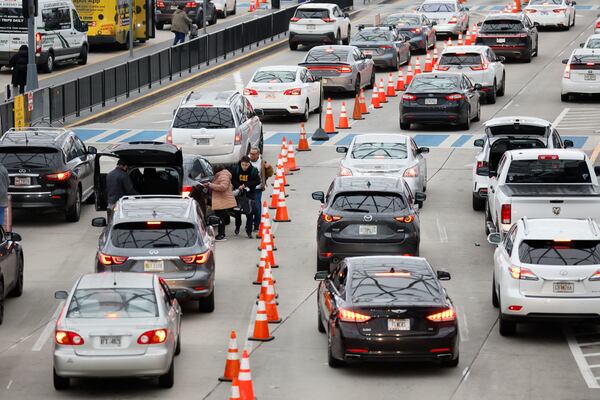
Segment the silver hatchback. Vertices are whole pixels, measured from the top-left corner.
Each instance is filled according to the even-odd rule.
[[[171,388],[174,383],[174,356],[180,353],[181,309],[166,283],[156,275],[133,273],[101,273],[83,275],[75,284],[70,293],[59,291],[54,294],[56,299],[67,299],[57,322],[53,347],[54,383],[55,390],[63,390],[69,387],[71,378],[128,377],[157,377],[160,387]]]

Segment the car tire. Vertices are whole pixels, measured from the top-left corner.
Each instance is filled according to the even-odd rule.
[[[492,287],[492,303],[493,307],[498,308],[499,306],[499,301],[498,296],[496,291],[496,287],[495,278],[493,278]]]
[[[326,261],[321,261],[317,255],[317,263],[316,261],[317,267],[317,271],[329,271],[330,269],[330,262],[326,260]]]
[[[361,86],[361,78],[360,74],[357,74],[355,83],[355,87],[353,91],[353,94],[356,96],[360,96]]]
[[[447,360],[442,361],[441,364],[444,367],[452,368],[457,367],[459,363],[460,356],[458,353],[455,359]]]
[[[309,118],[310,114],[310,108],[308,99],[305,103],[305,109],[303,114],[301,114],[300,119],[301,122],[307,122]]]
[[[398,71],[400,63],[400,61],[399,63],[400,57],[398,53],[396,53],[392,63],[391,67],[394,71]]]
[[[157,22],[156,25],[156,29],[159,30],[163,30],[164,28],[165,23],[163,22]]]
[[[174,355],[177,356],[181,353],[181,334],[179,334],[177,340],[177,344],[175,350]]]
[[[78,60],[78,64],[81,65],[85,65],[87,64],[88,56],[88,49],[87,45],[84,45],[81,50]]]
[[[2,325],[4,316],[4,308],[5,304],[4,299],[5,298],[4,293],[4,283],[1,279],[0,282],[0,325]]]
[[[501,312],[499,312],[499,322],[498,320],[499,328],[499,332],[501,336],[507,337],[514,336],[516,333],[516,322],[512,321],[509,321],[502,318]]]
[[[53,369],[53,382],[55,390],[59,391],[68,389],[70,385],[70,378],[61,377],[57,375],[55,369]]]
[[[570,99],[570,95],[568,94],[561,94],[561,101],[564,102],[568,102]]]
[[[576,11],[573,16],[572,23],[571,27],[572,25],[573,27],[575,26],[576,16]]]
[[[481,211],[485,210],[485,199],[483,199],[475,195],[475,193],[473,193],[472,198],[472,206],[473,210],[477,211]]]
[[[375,84],[376,84],[376,75],[374,70],[373,69],[371,76],[368,87],[367,85],[366,88],[369,89],[373,89]]]
[[[502,81],[501,85],[497,92],[497,96],[504,96],[505,92],[505,87],[506,81],[505,72],[503,72]]]
[[[332,350],[332,344],[331,333],[329,333],[328,336],[328,363],[329,367],[334,368],[344,367],[345,363],[343,360],[339,360],[333,357]]]
[[[351,33],[351,28],[352,27],[348,26],[347,34],[346,38],[342,40],[342,44],[345,45],[349,45],[350,41]]]
[[[46,62],[41,67],[44,73],[49,73],[53,72],[55,64],[54,53],[50,52],[47,57]]]
[[[400,129],[403,130],[410,130],[411,124],[410,122],[406,122],[400,121]]]
[[[539,53],[539,41],[536,39],[535,53],[533,53],[532,57],[537,57]]]
[[[296,43],[292,43],[294,42],[289,41],[289,46],[290,50],[295,51],[298,49],[298,44]]]
[[[486,95],[486,100],[487,104],[494,104],[496,103],[497,89],[497,83],[495,80],[492,89]]]
[[[482,103],[478,102],[477,107],[477,112],[474,118],[473,119],[474,122],[479,122],[481,118],[481,104]]]
[[[17,281],[15,286],[8,295],[10,297],[19,297],[23,294],[24,280],[24,266],[23,257],[21,256],[19,257],[18,266],[18,272]]]
[[[337,45],[341,45],[342,43],[341,33],[338,29],[335,39],[335,44]]]
[[[172,388],[174,384],[174,358],[171,363],[170,367],[166,374],[159,376],[158,381],[158,383],[161,388]]]
[[[470,107],[468,107],[466,114],[465,121],[459,125],[459,129],[464,130],[470,130],[471,122],[470,111],[471,113]]]
[[[80,218],[82,201],[81,191],[79,188],[76,192],[76,198],[74,204],[68,207],[65,211],[65,217],[67,222],[78,222]]]
[[[215,307],[215,290],[214,288],[210,295],[204,298],[199,299],[198,304],[198,308],[199,312],[206,313],[211,313],[214,311]]]
[[[317,314],[317,320],[318,318],[317,324],[317,328],[318,332],[323,333],[327,332],[326,331],[322,321],[322,318],[321,313],[318,309]]]

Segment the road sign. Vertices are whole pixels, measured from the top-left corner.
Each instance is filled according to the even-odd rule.
[[[19,95],[14,98],[14,128],[21,128],[25,127],[25,100],[24,95]]]

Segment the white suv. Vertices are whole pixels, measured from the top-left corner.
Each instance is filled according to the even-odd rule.
[[[488,104],[494,104],[496,101],[496,96],[503,96],[505,92],[505,69],[503,64],[505,57],[495,55],[494,51],[487,46],[477,45],[471,46],[455,46],[449,47],[441,53],[439,62],[434,69],[441,71],[462,72],[474,82],[482,85],[482,90],[485,94],[485,99]]]
[[[174,113],[174,117],[167,135],[167,142],[180,146],[184,153],[203,155],[210,163],[236,164],[242,156],[248,154],[251,147],[258,146],[262,152],[263,142],[263,133],[262,124],[259,117],[263,115],[262,110],[254,109],[249,101],[239,93],[234,91],[197,93],[192,91],[183,98]]]
[[[488,236],[488,241],[498,246],[494,255],[494,265],[492,295],[492,304],[499,309],[499,329],[501,336],[515,335],[517,322],[532,320],[575,318],[582,319],[598,319],[600,315],[600,230],[595,222],[590,219],[528,219],[524,218],[515,223],[502,240],[500,233],[493,233]]]
[[[351,23],[348,14],[343,12],[338,5],[327,3],[311,3],[299,6],[290,21],[289,30],[289,46],[291,50],[296,50],[299,44],[341,44],[348,45],[351,37]]]

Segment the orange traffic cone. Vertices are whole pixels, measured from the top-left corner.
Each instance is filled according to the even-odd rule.
[[[284,194],[284,195],[287,199],[288,195],[286,193],[285,186],[289,186],[289,184],[287,184],[285,176],[283,173],[283,168],[280,168],[278,173],[277,171],[276,173],[276,177],[279,176],[279,183],[278,181],[279,187],[279,191]]]
[[[471,31],[471,43],[474,44],[475,44],[477,36],[478,30],[478,28],[476,24],[473,24]]]
[[[274,222],[289,222],[291,221],[288,215],[288,211],[286,205],[285,199],[285,195],[284,194],[280,192],[279,197],[278,206],[276,211],[276,215],[274,219]]]
[[[266,201],[263,201],[261,214],[261,218],[260,225],[259,225],[257,237],[260,238],[262,237],[262,233],[264,228],[265,217],[268,216],[268,206]]]
[[[249,10],[247,11],[251,12],[254,12],[255,10],[253,1],[251,0],[249,6]]]
[[[265,269],[267,264],[272,268],[276,268],[280,267],[275,263],[273,248],[273,245],[271,231],[269,230],[264,233],[266,244],[266,254]]]
[[[240,396],[240,400],[255,400],[249,360],[249,355],[247,350],[244,350],[242,354],[242,358],[240,367],[240,371],[238,377],[238,381]]]
[[[273,252],[277,250],[274,243],[273,236],[274,235],[270,234],[271,230],[270,221],[266,222],[265,221],[265,225],[263,228],[263,234],[262,236],[260,245],[258,246],[258,250],[261,251],[266,249],[267,247],[267,243],[271,245],[273,249]],[[269,232],[269,238],[270,242],[268,243],[266,241],[266,233]]]
[[[219,378],[218,377],[219,381],[232,381],[233,379],[238,377],[240,366],[240,362],[238,354],[237,341],[236,336],[236,332],[232,329],[230,336],[229,344],[225,368],[223,376]]]
[[[277,175],[276,177],[273,186],[274,186],[273,191],[271,197],[271,202],[269,206],[269,209],[276,209],[277,207],[278,200],[280,191],[280,185]]]
[[[267,280],[268,285],[273,289],[271,291],[267,286],[267,290],[265,292],[265,304],[266,304],[271,300],[279,297],[275,290],[275,281],[273,278],[273,272],[271,266],[268,264],[266,264],[265,269],[265,276]]]
[[[414,72],[414,76],[416,76],[422,72],[421,67],[421,65],[419,57],[416,57]]]
[[[234,378],[233,378],[230,395],[230,399],[228,400],[241,400],[240,394],[239,383],[238,378],[236,377]]]
[[[379,100],[380,104],[385,103],[387,103],[387,98],[385,93],[385,89],[383,81],[383,78],[380,78],[380,81],[378,89]]]
[[[471,39],[471,33],[469,28],[468,27],[464,38],[464,44],[466,45],[470,45],[472,44]]]
[[[452,47],[453,45],[453,43],[450,37],[449,36],[447,43],[447,47]]]
[[[460,32],[458,36],[457,46],[458,44],[458,46],[462,46],[463,44],[463,39],[462,32]]]
[[[360,120],[364,119],[362,116],[360,100],[360,96],[356,94],[355,99],[355,103],[354,103],[352,119],[355,120]]]
[[[408,65],[407,70],[405,86],[409,86],[412,81],[413,77],[413,73],[412,66],[410,65]]]
[[[280,323],[281,319],[278,313],[276,297],[273,285],[269,277],[263,277],[267,282],[267,292],[263,299],[266,305],[267,319],[267,323]],[[270,275],[270,268],[266,274],[266,275]]]
[[[297,171],[300,169],[297,165],[296,162],[295,153],[293,147],[293,143],[291,139],[288,144],[288,166],[290,171]]]
[[[267,318],[265,301],[259,299],[258,306],[254,326],[253,335],[247,339],[249,340],[256,341],[270,341],[274,339],[274,337],[270,335]],[[243,369],[243,359],[242,361],[242,365],[240,369],[240,380]]]
[[[393,80],[393,76],[392,73],[389,73],[387,89],[386,97],[396,97],[395,89]]]
[[[254,3],[255,3],[254,6],[255,10],[259,10],[260,9],[260,5],[259,0],[255,0]],[[253,0],[249,0],[251,1]]]
[[[257,271],[257,275],[256,280],[252,282],[254,285],[258,285],[262,284],[262,282],[264,275],[264,271],[266,263],[267,256],[267,252],[264,248],[261,252],[261,256],[260,261],[258,265]]]
[[[372,107],[376,109],[382,108],[382,107],[379,100],[379,96],[377,88],[377,84],[374,84],[373,87],[371,103]]]
[[[276,169],[276,177],[279,172],[280,172],[280,180],[283,184],[283,186],[289,186],[289,185],[285,176],[285,171],[284,160],[282,154],[279,154]]]
[[[268,206],[265,210],[265,218],[262,231],[259,231],[261,239],[262,241],[262,237],[267,231],[271,232],[271,222],[270,215],[268,211]],[[271,237],[273,238],[276,236],[271,233]]]
[[[281,151],[280,154],[281,156],[284,175],[289,175],[291,174],[288,163],[288,150],[287,143],[285,135],[282,139]]]
[[[301,123],[301,129],[299,142],[297,148],[296,146],[296,151],[311,151],[306,134],[304,123]]]
[[[426,55],[426,59],[424,68],[424,72],[432,72],[432,62],[431,57],[429,51],[428,51]]]
[[[350,129],[346,108],[346,103],[342,102],[339,120],[338,124],[337,129]]]
[[[367,109],[366,101],[363,88],[361,90],[359,100],[360,102],[361,115],[369,114],[368,107]]]
[[[332,110],[331,99],[329,98],[327,102],[325,125],[324,129],[327,134],[334,134],[338,132],[335,130],[333,112]]]
[[[399,68],[398,71],[397,81],[396,86],[396,90],[399,91],[404,91],[405,89],[405,84],[403,76],[403,73],[401,68]]]

